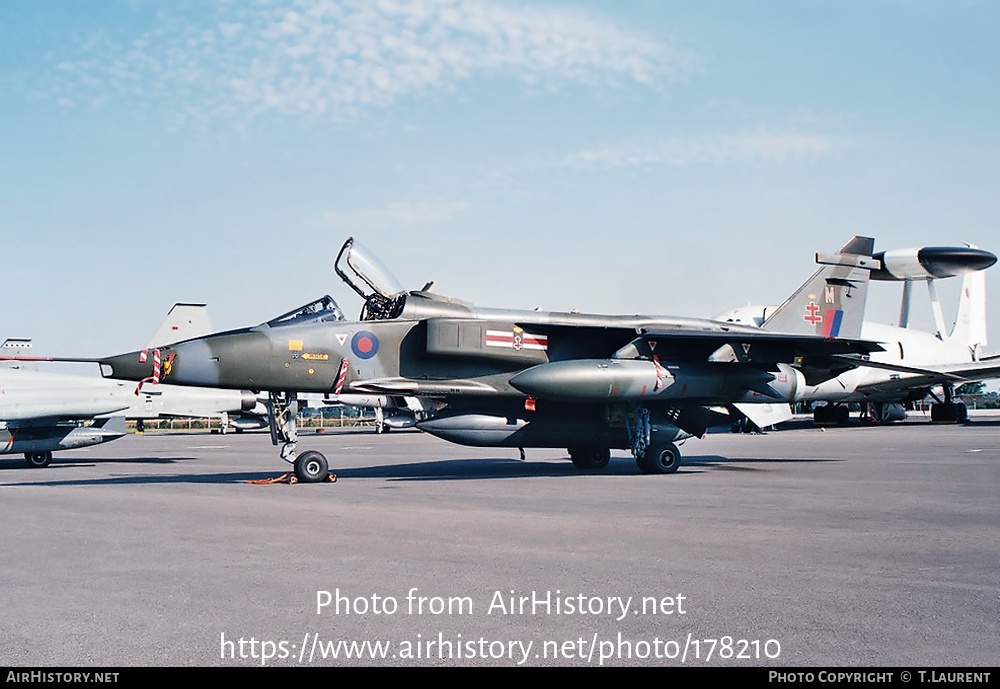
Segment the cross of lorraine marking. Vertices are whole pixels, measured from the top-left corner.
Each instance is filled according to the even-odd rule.
[[[821,309],[821,308],[814,303],[816,302],[810,301],[809,305],[805,307],[807,314],[803,316],[803,320],[810,323],[811,325],[815,325],[823,320],[822,316],[818,315]]]

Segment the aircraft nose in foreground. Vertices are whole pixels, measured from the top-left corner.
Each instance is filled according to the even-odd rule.
[[[226,388],[230,387],[243,388],[264,383],[263,376],[257,371],[242,374],[240,362],[246,360],[267,361],[270,354],[270,344],[266,337],[258,333],[240,332],[218,335],[185,341],[163,348],[138,351],[102,359],[101,366],[102,374],[107,377],[140,381],[163,382],[176,384]],[[238,374],[243,384],[233,383]]]

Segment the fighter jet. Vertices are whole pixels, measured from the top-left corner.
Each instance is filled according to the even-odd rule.
[[[872,418],[880,422],[903,420],[907,404],[930,395],[936,397],[935,388],[941,388],[944,399],[938,398],[930,409],[933,421],[965,421],[967,414],[965,405],[953,399],[955,388],[967,382],[1000,377],[1000,361],[982,359],[982,347],[987,344],[986,328],[985,270],[996,263],[997,257],[990,252],[967,245],[956,247],[924,247],[878,252],[872,257],[879,263],[871,272],[872,279],[884,281],[902,281],[904,285],[898,326],[864,321],[859,334],[862,339],[881,343],[885,351],[874,353],[864,365],[843,371],[833,378],[806,387],[800,395],[803,401],[828,403],[814,409],[814,418],[819,423],[846,422],[848,415],[847,403],[858,402],[866,405]],[[926,332],[909,327],[912,284],[919,281],[926,282],[937,332]],[[934,285],[935,280],[963,275],[963,285],[956,320],[950,331],[946,329],[940,303]],[[749,306],[735,309],[715,317],[728,322],[757,325],[765,329],[774,328],[774,307]]]
[[[700,319],[531,312],[480,308],[424,289],[407,292],[369,251],[349,237],[334,262],[335,273],[365,301],[358,321],[348,320],[328,295],[259,325],[179,342],[157,349],[162,365],[160,380],[173,384],[267,391],[272,440],[303,482],[323,480],[329,471],[326,457],[315,451],[297,452],[296,414],[298,393],[364,394],[411,397],[424,401],[425,413],[417,428],[456,443],[485,446],[568,448],[571,461],[584,471],[606,467],[612,448],[631,450],[642,473],[671,474],[680,466],[679,440],[704,434],[708,427],[725,419],[726,405],[796,400],[804,386],[830,374],[831,356],[868,354],[881,348],[876,344],[837,336],[860,327],[871,262],[871,239],[854,239],[782,308],[799,320],[809,315],[813,334],[768,333],[755,327]],[[151,375],[150,362],[135,352],[99,359],[104,376],[139,381]]]
[[[25,370],[9,365],[0,366],[0,454],[23,454],[28,467],[46,467],[52,460],[53,451],[83,447],[112,441],[126,434],[124,411],[129,404],[111,391],[107,381],[96,379],[97,387],[89,380],[76,376]],[[26,342],[8,340],[0,349],[10,352],[15,349],[23,352]]]
[[[155,373],[137,385],[91,376],[36,371],[37,363],[53,361],[52,357],[33,357],[31,339],[9,338],[0,347],[0,359],[5,360],[0,367],[0,454],[24,454],[28,467],[46,467],[52,460],[52,452],[102,443],[122,437],[126,433],[125,419],[135,420],[141,429],[142,421],[167,417],[217,418],[223,433],[229,426],[239,430],[265,427],[266,422],[255,394],[245,391],[177,387],[159,384]],[[146,347],[200,335],[210,332],[203,304],[175,304]]]
[[[117,439],[126,434],[126,419],[141,421],[166,417],[216,418],[224,429],[230,425],[237,429],[262,428],[265,424],[261,417],[252,414],[258,403],[255,395],[244,391],[215,390],[144,384],[140,392],[133,384],[91,376],[53,373],[16,367],[9,364],[0,366],[0,454],[24,454],[28,467],[41,468],[52,462],[52,451],[89,446]],[[9,346],[9,340],[0,349],[4,352]]]

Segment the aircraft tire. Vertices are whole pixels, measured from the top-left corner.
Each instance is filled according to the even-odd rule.
[[[52,454],[49,450],[44,452],[25,453],[25,461],[27,466],[31,468],[43,468],[50,465],[52,458]]]
[[[316,451],[307,451],[299,454],[294,463],[294,472],[299,481],[306,483],[318,482],[325,480],[329,473],[328,463],[324,455]]]
[[[963,424],[968,422],[968,409],[965,403],[959,402],[955,404],[955,415],[957,423]]]
[[[639,469],[644,474],[671,474],[676,472],[681,463],[681,455],[679,449],[672,443],[651,443],[642,458],[635,458]]]
[[[931,408],[931,422],[952,423],[966,423],[968,420],[968,413],[967,406],[963,403],[957,401],[952,403],[947,403],[933,404]]]
[[[584,448],[569,448],[570,459],[576,468],[587,471],[600,470],[606,468],[610,460],[610,449],[606,448],[582,447]]]

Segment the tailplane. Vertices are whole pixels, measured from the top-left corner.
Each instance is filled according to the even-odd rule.
[[[816,262],[822,266],[763,322],[762,327],[766,330],[785,333],[819,335],[826,337],[860,338],[870,271],[879,267],[879,262],[872,258],[874,238],[855,236],[834,255],[816,253]]]

